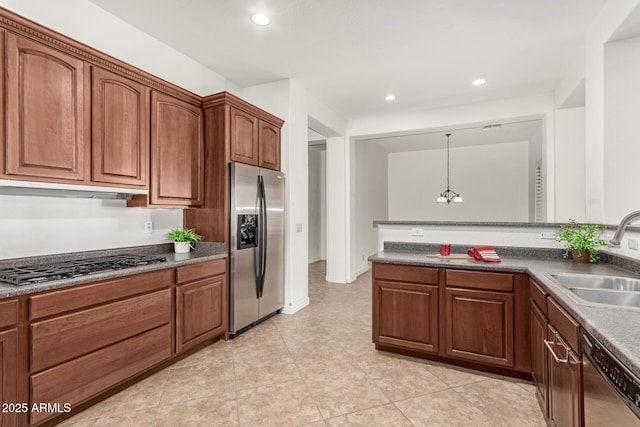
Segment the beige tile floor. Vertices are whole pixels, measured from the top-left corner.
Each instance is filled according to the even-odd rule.
[[[352,284],[333,284],[324,282],[325,264],[319,261],[309,266],[309,289],[311,305],[293,315],[278,315],[231,341],[216,343],[69,419],[63,425],[87,426],[297,426],[545,426],[531,383],[427,361],[376,351],[371,341],[371,273],[365,273]]]

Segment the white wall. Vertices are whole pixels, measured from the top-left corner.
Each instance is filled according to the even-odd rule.
[[[2,239],[0,246],[0,259],[131,246],[160,243],[164,242],[164,236],[171,227],[182,226],[182,211],[175,209],[156,209],[126,208],[126,202],[117,200],[73,199],[41,197],[11,196],[0,196],[0,235]],[[153,221],[154,230],[152,234],[144,234],[144,225],[145,221]]]
[[[640,0],[609,0],[605,5],[596,19],[592,24],[586,34],[586,48],[585,71],[586,80],[585,97],[585,169],[588,173],[585,178],[586,208],[587,221],[599,223],[616,222],[618,218],[605,217],[605,169],[604,165],[605,153],[608,149],[605,128],[605,118],[607,114],[605,104],[605,44],[609,41],[616,31],[634,11],[637,15]]]
[[[440,204],[436,202],[437,196],[446,189],[446,149],[440,149],[411,152],[390,153],[388,165],[389,220],[469,221],[472,217],[474,221],[525,222],[529,221],[529,145],[527,141],[518,142],[450,148],[450,181],[451,189],[461,194],[465,203]]]
[[[571,219],[581,222],[586,221],[585,194],[585,107],[559,109],[556,113],[556,211],[555,217],[557,222],[567,222]]]
[[[605,48],[605,124],[604,181],[605,221],[609,223],[617,223],[629,212],[640,209],[640,60],[640,37],[607,44]]]
[[[387,152],[374,141],[368,140],[362,140],[355,143],[354,157],[355,173],[354,185],[355,191],[355,251],[356,257],[352,261],[354,266],[352,270],[356,276],[369,269],[368,257],[378,252],[377,235],[377,230],[373,225],[373,221],[387,219],[388,205],[388,175]]]
[[[3,237],[0,247],[0,258],[8,258],[84,250],[92,250],[135,245],[162,243],[167,229],[173,226],[182,225],[182,210],[125,208],[125,202],[35,197],[0,196],[0,233]],[[198,94],[204,95],[226,90],[237,91],[235,87],[218,74],[85,0],[66,0],[53,2],[45,0],[0,0],[1,6],[52,29]],[[144,234],[144,221],[154,221],[155,231],[151,234]]]

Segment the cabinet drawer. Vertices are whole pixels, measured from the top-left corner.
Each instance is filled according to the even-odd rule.
[[[580,325],[563,309],[552,298],[548,298],[548,318],[550,323],[560,334],[574,351],[578,352],[579,348],[580,332]]]
[[[378,263],[374,263],[374,280],[388,280],[436,285],[439,283],[438,276],[438,269],[436,268],[390,264]]]
[[[134,295],[168,287],[173,283],[173,268],[154,272],[140,274],[69,289],[58,290],[45,294],[29,297],[29,319],[33,320],[100,304]]]
[[[513,292],[514,274],[497,273],[473,271],[446,270],[446,286],[452,286],[462,288],[466,288],[488,290],[508,292]]]
[[[36,372],[91,352],[95,350],[125,339],[164,324],[171,323],[171,309],[172,301],[170,288],[156,293],[141,296],[58,317],[31,325],[31,371]]]
[[[537,283],[530,279],[529,281],[530,285],[530,294],[531,298],[537,305],[540,310],[545,314],[547,314],[547,292],[540,287]]]
[[[16,325],[18,321],[18,300],[13,300],[11,301],[6,301],[0,302],[0,329]]]
[[[31,390],[30,399],[32,403],[46,402],[51,404],[58,403],[62,408],[65,403],[71,404],[72,408],[105,390],[171,357],[171,325],[165,325],[145,333],[89,354],[78,359],[63,364],[30,377],[30,384]],[[42,412],[32,412],[30,418],[31,423],[39,422],[59,414]]]
[[[218,260],[210,261],[177,268],[177,283],[182,283],[225,273],[227,259],[220,259]]]

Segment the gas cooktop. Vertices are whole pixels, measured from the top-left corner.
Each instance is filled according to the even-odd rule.
[[[64,279],[93,274],[106,271],[117,270],[158,263],[165,262],[167,258],[160,256],[148,256],[128,254],[117,255],[66,261],[41,265],[37,265],[0,269],[0,281],[18,286]]]

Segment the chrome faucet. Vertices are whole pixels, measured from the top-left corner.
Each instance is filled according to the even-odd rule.
[[[630,223],[636,219],[640,219],[640,210],[629,213],[623,218],[617,228],[612,238],[609,242],[612,247],[620,247],[621,240],[626,228]]]

